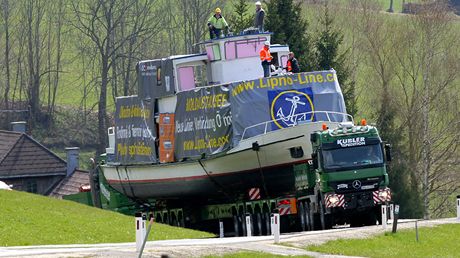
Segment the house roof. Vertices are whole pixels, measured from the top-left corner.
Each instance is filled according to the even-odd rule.
[[[17,132],[5,131],[0,130],[0,178],[32,177],[41,176],[66,175],[66,162],[48,149],[26,134]]]
[[[65,195],[67,195],[74,194],[79,192],[82,185],[88,185],[89,183],[89,172],[76,169],[74,172],[71,176],[67,177],[60,182],[54,189],[50,194],[50,196],[57,197],[61,197]]]

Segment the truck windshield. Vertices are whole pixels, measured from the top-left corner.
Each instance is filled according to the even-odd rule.
[[[323,149],[322,153],[323,167],[326,171],[335,171],[344,170],[352,168],[366,167],[371,166],[378,166],[383,164],[383,155],[381,147],[379,144],[375,144],[371,145],[367,145],[354,147],[335,149]]]

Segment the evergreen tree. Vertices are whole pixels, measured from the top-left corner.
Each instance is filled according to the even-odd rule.
[[[357,112],[357,100],[355,92],[355,82],[349,79],[350,72],[346,63],[347,59],[348,50],[341,53],[338,52],[343,41],[343,33],[339,30],[333,28],[333,19],[329,13],[327,1],[326,0],[324,7],[324,14],[320,22],[322,26],[322,30],[320,31],[318,39],[315,40],[314,45],[315,49],[314,54],[314,60],[312,65],[314,70],[328,70],[332,69],[336,70],[337,76],[341,86],[344,97],[347,110],[348,113],[354,116]]]
[[[233,6],[233,13],[230,15],[229,20],[229,24],[231,27],[231,29],[235,34],[239,34],[241,32],[245,29],[252,26],[253,21],[252,16],[248,14],[248,4],[246,0],[235,0],[237,1],[233,1],[232,8]]]
[[[307,33],[308,23],[302,16],[301,1],[294,3],[293,0],[270,0],[267,4],[265,28],[274,33],[271,40],[272,42],[282,44],[287,44],[292,52],[294,52],[299,61],[301,71],[309,71],[313,68],[310,62],[311,54],[310,50],[311,46],[309,37]]]

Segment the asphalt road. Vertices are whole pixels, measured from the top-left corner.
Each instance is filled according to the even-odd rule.
[[[383,232],[382,226],[368,226],[370,227],[355,228],[343,227],[335,229],[323,231],[306,232],[283,234],[280,239],[281,245],[275,245],[272,236],[234,237],[225,238],[173,240],[153,241],[148,242],[144,251],[143,257],[193,257],[199,257],[207,255],[216,255],[230,252],[247,251],[258,251],[283,255],[308,255],[314,257],[341,257],[312,252],[300,249],[308,245],[319,244],[341,238],[366,238]],[[57,245],[14,247],[0,247],[0,257],[137,257],[135,243],[115,243],[113,244],[71,245]],[[423,227],[449,223],[460,223],[456,218],[450,218],[448,219],[418,221],[418,226]],[[414,228],[415,224],[415,220],[403,220],[398,223],[398,229],[410,228]],[[389,225],[386,230],[391,231],[391,225]]]

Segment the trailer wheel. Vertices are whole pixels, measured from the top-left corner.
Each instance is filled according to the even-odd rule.
[[[256,234],[259,236],[263,235],[262,228],[262,214],[260,213],[256,213],[255,216],[254,215],[256,221],[255,222],[257,226],[257,230]]]
[[[271,235],[271,217],[269,213],[264,213],[264,214],[265,230],[266,228],[265,233],[267,235]]]
[[[238,216],[234,215],[236,216],[233,216],[233,220],[234,226],[235,235],[236,237],[240,236],[240,229]]]

